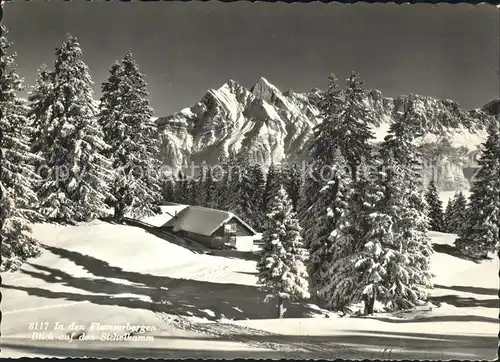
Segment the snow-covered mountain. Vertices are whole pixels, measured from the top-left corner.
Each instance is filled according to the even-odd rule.
[[[264,78],[260,78],[250,89],[230,80],[217,89],[210,89],[200,101],[193,106],[167,117],[161,117],[156,120],[163,140],[161,157],[164,164],[176,169],[192,162],[198,164],[204,161],[210,164],[215,163],[220,155],[229,151],[239,152],[243,151],[249,155],[251,160],[264,165],[295,157],[304,157],[306,144],[312,133],[313,126],[321,121],[317,104],[321,101],[322,90],[314,89],[307,93],[297,93],[291,90],[283,92]],[[384,97],[379,90],[368,91],[366,102],[380,124],[374,129],[378,141],[382,140],[405,100],[409,100],[413,102],[423,124],[436,132],[423,137],[426,143],[438,142],[445,135],[454,147],[464,146],[472,153],[483,140],[485,134],[466,131],[450,132],[450,126],[459,122],[479,125],[482,121],[482,111],[464,112],[457,103],[450,100],[440,100],[430,97],[412,95],[393,98]],[[463,166],[456,158],[452,161],[448,160],[447,155],[437,163],[446,173],[454,173],[451,178],[460,189],[467,183],[460,171]]]

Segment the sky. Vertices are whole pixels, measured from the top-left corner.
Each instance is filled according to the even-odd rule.
[[[4,5],[4,24],[8,29],[13,51],[17,52],[18,72],[29,86],[35,83],[38,68],[43,64],[53,65],[55,50],[69,33],[77,37],[83,49],[83,58],[89,67],[95,86],[96,98],[100,96],[100,85],[108,77],[111,64],[131,50],[147,80],[151,103],[158,117],[168,115],[195,104],[211,88],[218,88],[230,78],[249,88],[262,76],[282,90],[292,89],[297,92],[306,92],[313,88],[326,89],[329,74],[333,72],[343,81],[353,69],[359,72],[367,88],[375,88],[392,97],[411,93],[456,100],[465,110],[478,107],[499,96],[499,50],[498,9],[491,5],[447,4],[398,5],[394,4],[284,3],[160,2],[51,1],[32,0],[10,2]]]

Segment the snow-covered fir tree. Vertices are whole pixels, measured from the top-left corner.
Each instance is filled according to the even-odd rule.
[[[379,152],[379,157],[370,160],[365,164],[370,172],[359,173],[354,185],[348,213],[344,221],[330,236],[337,252],[325,277],[328,283],[322,292],[328,291],[329,297],[325,299],[331,308],[344,309],[354,302],[363,300],[365,304],[365,313],[373,313],[374,301],[378,300],[391,309],[411,307],[427,297],[427,288],[431,287],[430,258],[432,254],[431,242],[427,235],[428,220],[426,214],[426,203],[420,178],[419,155],[413,141],[415,130],[407,126],[406,118],[414,116],[411,107],[405,113],[400,122],[393,124]]]
[[[328,89],[319,105],[321,122],[315,127],[308,148],[310,159],[305,168],[304,183],[301,193],[300,202],[298,206],[298,211],[299,221],[302,227],[302,235],[307,248],[311,241],[312,224],[315,212],[312,208],[319,196],[319,191],[324,187],[326,183],[324,179],[320,174],[321,170],[327,170],[333,163],[332,158],[336,156],[337,145],[338,126],[341,122],[341,119],[344,103],[342,96],[342,92],[338,85],[338,81],[335,75],[332,73],[329,77],[329,84]]]
[[[366,90],[362,87],[363,83],[358,74],[353,71],[347,80],[343,106],[340,116],[341,122],[336,127],[338,134],[337,139],[339,148],[343,157],[344,157],[351,172],[351,177],[355,180],[357,173],[357,168],[360,163],[371,157],[372,149],[368,144],[374,140],[374,135],[371,126],[375,124],[375,120],[369,108],[365,103],[366,95]]]
[[[292,302],[309,297],[306,265],[304,263],[308,256],[300,235],[300,227],[293,211],[293,207],[290,200],[283,187],[280,187],[270,204],[268,218],[263,236],[263,247],[260,260],[257,265],[258,273],[258,282],[266,293],[266,302],[277,300],[278,317],[283,318],[286,310],[284,304],[285,299]]]
[[[167,202],[175,202],[175,184],[172,178],[173,177],[164,177],[164,178],[162,182],[162,192],[163,200]]]
[[[264,188],[264,192],[262,200],[262,209],[265,215],[269,212],[269,208],[274,196],[281,186],[283,182],[280,168],[273,162],[269,166],[266,175],[266,179]],[[267,217],[264,219],[267,220]]]
[[[258,220],[258,214],[259,210],[254,208],[254,195],[256,191],[251,175],[251,165],[248,154],[245,152],[241,152],[236,155],[234,169],[232,170],[230,182],[230,189],[233,193],[230,201],[228,210],[234,213],[251,224],[254,224],[254,220]]]
[[[311,218],[307,224],[310,228],[308,248],[309,257],[308,264],[308,270],[310,277],[310,286],[313,294],[324,300],[328,300],[332,292],[328,271],[332,262],[338,258],[338,248],[331,236],[343,223],[349,207],[349,202],[352,192],[352,187],[350,175],[346,167],[346,163],[340,154],[339,149],[335,151],[336,158],[332,164],[332,177],[318,193],[318,197],[310,212]]]
[[[53,70],[42,72],[36,87],[29,97],[31,103],[30,112],[35,128],[35,141],[32,148],[43,160],[38,166],[42,179],[37,186],[37,192],[40,202],[40,212],[47,217],[63,221],[90,220],[105,215],[106,211],[105,199],[108,195],[110,176],[110,163],[103,154],[107,148],[101,128],[96,119],[96,109],[93,99],[92,81],[87,67],[82,60],[82,51],[76,38],[68,35],[67,39],[57,51]]]
[[[451,226],[452,222],[453,198],[449,198],[449,199],[446,206],[443,218],[444,220],[444,232],[449,233],[451,233],[452,228]]]
[[[441,201],[439,195],[434,179],[431,179],[428,185],[428,188],[425,196],[428,207],[428,215],[430,222],[429,229],[435,231],[441,232],[444,231],[444,223],[443,206]]]
[[[188,200],[188,204],[191,205],[202,206],[201,203],[201,199],[199,198],[201,185],[200,184],[200,180],[195,178],[196,177],[190,177],[188,181],[188,193],[189,197]]]
[[[217,199],[218,203],[218,209],[228,211],[235,208],[235,202],[234,198],[236,194],[236,184],[240,177],[240,169],[236,155],[234,151],[230,150],[227,154],[224,153],[219,157],[218,162],[217,174],[216,178],[221,180],[217,184],[218,195]],[[221,175],[218,171],[220,171]]]
[[[205,207],[217,209],[219,205],[218,196],[219,198],[219,191],[218,187],[219,187],[222,180],[222,175],[220,169],[209,166],[207,169],[206,180],[204,184],[204,205]]]
[[[447,232],[459,235],[461,235],[463,227],[468,223],[467,214],[467,201],[463,193],[460,191],[454,195],[453,199],[449,201],[448,206],[450,206],[449,214],[446,218],[446,222]]]
[[[36,257],[41,254],[39,242],[29,235],[32,223],[40,220],[41,216],[35,211],[38,201],[33,188],[37,176],[34,167],[35,156],[30,151],[29,139],[32,131],[27,118],[27,105],[17,97],[17,92],[23,91],[22,80],[16,72],[15,55],[9,52],[10,42],[6,39],[7,32],[4,27],[0,26],[0,144],[0,219],[1,241],[1,260],[0,271],[16,271],[27,259]]]
[[[265,215],[262,208],[262,200],[264,196],[265,186],[265,180],[264,173],[262,167],[256,163],[250,166],[249,173],[251,191],[252,199],[252,218],[253,219],[249,220],[252,226],[257,230],[262,230],[263,225],[264,221]]]
[[[156,214],[159,210],[159,203],[161,199],[161,179],[159,171],[161,164],[158,158],[161,142],[157,128],[152,118],[154,113],[148,99],[147,85],[142,74],[131,53],[127,53],[120,62],[116,62],[111,66],[109,79],[102,85],[102,95],[99,110],[99,122],[103,128],[106,142],[110,145],[109,155],[114,173],[114,178],[111,190],[115,221],[121,222],[126,213],[133,217],[141,217]]]
[[[285,165],[283,172],[283,181],[285,189],[289,195],[295,212],[297,212],[302,190],[303,182],[303,177],[304,177],[300,162],[298,161],[294,161],[289,165]]]
[[[467,210],[467,221],[458,238],[455,242],[458,248],[471,255],[478,256],[487,257],[488,252],[496,250],[499,246],[500,242],[500,142],[498,120],[492,120],[488,128],[488,136],[482,150],[478,161],[480,168],[473,181],[470,192],[469,203]]]
[[[175,202],[181,204],[188,204],[189,202],[190,195],[189,186],[189,181],[186,174],[179,170],[176,177],[174,191],[175,189]]]

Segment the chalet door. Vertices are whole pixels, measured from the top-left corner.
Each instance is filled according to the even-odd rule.
[[[236,225],[234,224],[228,224],[224,225],[224,233],[228,244],[234,246],[236,245]]]

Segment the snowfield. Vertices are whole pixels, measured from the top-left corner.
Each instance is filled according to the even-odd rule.
[[[461,256],[453,246],[454,234],[431,233],[436,252],[433,258],[433,272],[436,276],[429,303],[412,311],[395,313],[378,313],[370,317],[341,317],[309,303],[287,305],[286,320],[277,320],[277,306],[262,303],[263,295],[256,286],[255,259],[247,253],[216,256],[202,254],[174,244],[141,228],[96,221],[72,226],[36,224],[32,233],[44,244],[44,255],[26,263],[20,271],[2,275],[2,357],[39,356],[69,356],[159,358],[291,358],[416,359],[493,359],[496,355],[498,327],[498,259],[494,258],[478,263]]]

